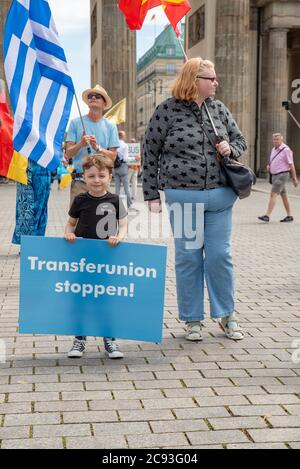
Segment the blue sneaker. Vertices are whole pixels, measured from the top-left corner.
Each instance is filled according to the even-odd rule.
[[[105,353],[109,358],[114,359],[119,359],[124,357],[124,355],[119,349],[118,345],[115,341],[110,338],[103,338]]]
[[[73,345],[69,352],[68,353],[68,357],[71,358],[80,358],[82,357],[85,350],[85,340],[74,339]]]

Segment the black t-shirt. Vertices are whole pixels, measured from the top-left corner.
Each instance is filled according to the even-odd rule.
[[[108,193],[101,197],[95,197],[87,193],[82,193],[75,198],[69,212],[69,216],[78,220],[75,232],[76,237],[79,237],[93,239],[107,239],[111,236],[115,236],[118,231],[118,220],[126,217],[127,213],[125,208],[121,200],[118,195]]]

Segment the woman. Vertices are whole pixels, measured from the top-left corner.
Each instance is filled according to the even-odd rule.
[[[45,234],[48,216],[48,202],[51,184],[51,173],[46,169],[42,167],[33,161],[28,160],[27,175],[28,181],[28,185],[18,183],[17,186],[16,209],[16,224],[12,242],[14,244],[21,244],[21,235],[40,236],[44,236]]]
[[[165,192],[166,201],[170,211],[170,219],[175,240],[175,261],[179,318],[187,324],[187,340],[197,341],[202,340],[201,322],[204,318],[204,277],[208,288],[211,317],[216,320],[229,339],[242,340],[244,335],[234,314],[234,290],[231,251],[232,208],[236,200],[236,195],[221,177],[217,154],[238,159],[246,149],[246,142],[231,114],[223,103],[214,99],[218,83],[213,63],[199,58],[194,58],[186,62],[173,87],[172,93],[173,97],[160,104],[151,119],[145,137],[143,179],[144,199],[148,201],[150,212],[161,212],[160,189]],[[195,245],[186,233],[199,224],[199,213],[203,214],[202,227],[203,243]],[[217,144],[207,110],[211,115],[222,142]],[[192,226],[187,226],[190,217],[192,221]],[[178,222],[178,213],[184,216]]]

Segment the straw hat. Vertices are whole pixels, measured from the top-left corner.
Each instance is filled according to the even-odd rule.
[[[94,93],[101,94],[101,95],[104,99],[106,103],[106,105],[105,110],[110,108],[112,105],[112,101],[105,89],[98,84],[93,88],[87,89],[83,92],[82,97],[83,101],[87,104],[88,104],[88,96],[90,93]]]

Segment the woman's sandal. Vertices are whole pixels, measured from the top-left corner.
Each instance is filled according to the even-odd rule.
[[[226,337],[232,340],[241,340],[245,338],[244,333],[242,329],[239,325],[237,320],[234,315],[230,315],[220,319],[219,321],[219,325],[223,332],[225,333]]]
[[[201,323],[193,322],[195,323],[187,323],[187,331],[186,340],[198,342],[196,341],[202,341],[203,339],[202,332],[202,328]]]

